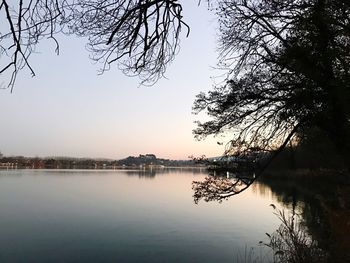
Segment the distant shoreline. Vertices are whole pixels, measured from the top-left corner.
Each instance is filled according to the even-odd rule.
[[[84,171],[84,170],[89,171],[119,171],[123,170],[132,171],[156,170],[171,169],[200,169],[198,170],[204,169],[208,169],[204,166],[174,166],[154,167],[135,167],[129,166],[131,167],[125,167],[105,168],[28,168],[8,167],[1,167],[0,165],[0,171],[7,170],[48,170],[53,171],[58,170],[56,171],[63,170]]]
[[[159,169],[175,167],[205,167],[202,165],[197,163],[193,160],[174,160],[158,158],[153,154],[147,154],[143,155],[141,154],[138,156],[130,156],[126,158],[118,160],[102,159],[77,158],[65,157],[66,158],[60,157],[55,158],[49,157],[45,158],[17,156],[9,157],[4,156],[0,157],[0,169],[79,169],[96,170],[100,169],[103,170],[107,169],[111,170],[122,169]]]

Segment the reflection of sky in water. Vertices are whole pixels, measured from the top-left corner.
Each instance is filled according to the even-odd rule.
[[[75,261],[94,262],[98,261],[123,262],[232,262],[240,249],[253,246],[257,247],[258,242],[265,239],[265,231],[270,233],[280,225],[268,204],[276,202],[268,188],[252,188],[241,194],[221,203],[204,203],[194,204],[192,196],[191,181],[204,179],[205,174],[197,171],[185,170],[159,171],[148,174],[138,171],[24,171],[0,171],[0,261],[13,261],[17,260],[32,261]],[[154,179],[147,180],[149,174]]]

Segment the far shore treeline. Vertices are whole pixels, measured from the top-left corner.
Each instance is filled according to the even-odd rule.
[[[117,160],[113,159],[104,159],[100,158],[96,159],[90,158],[55,157],[46,157],[42,158],[36,157],[12,156],[4,156],[0,155],[0,169],[110,169],[133,168],[146,168],[150,167],[159,168],[166,167],[201,166],[192,160],[174,160],[158,158],[153,154],[140,155],[138,157],[130,156],[124,159]]]

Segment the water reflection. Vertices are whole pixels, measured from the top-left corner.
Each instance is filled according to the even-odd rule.
[[[202,174],[207,171],[206,170],[205,168],[189,168],[185,167],[181,168],[153,168],[155,169],[150,168],[146,169],[128,170],[124,170],[127,176],[137,176],[140,178],[154,179],[156,176],[160,176],[172,174],[190,173],[194,175],[198,175]]]
[[[272,232],[278,225],[278,221],[272,214],[268,206],[273,201],[268,198],[258,196],[249,190],[240,195],[221,204],[201,202],[197,205],[193,203],[191,184],[193,180],[202,181],[207,174],[195,169],[187,170],[169,169],[152,171],[100,171],[36,170],[0,171],[0,262],[113,262],[232,262],[235,256],[234,252],[244,254],[244,247],[257,247],[265,232]],[[259,220],[250,220],[248,220],[259,214]],[[143,180],[147,176],[153,180]]]
[[[274,203],[278,208],[287,208],[301,215],[309,233],[314,237],[323,248],[331,247],[335,241],[334,234],[330,233],[329,221],[330,210],[325,214],[324,198],[331,195],[332,187],[323,183],[307,182],[298,184],[284,177],[280,180],[263,177],[258,180],[252,175],[239,176],[229,173],[222,176],[210,176],[201,169],[153,169],[151,170],[100,170],[85,171],[71,170],[32,170],[0,171],[0,226],[0,246],[2,250],[0,260],[17,259],[24,253],[46,257],[56,249],[64,256],[55,256],[62,261],[70,257],[77,259],[77,251],[92,250],[81,257],[87,262],[92,262],[107,256],[111,261],[130,262],[158,262],[165,262],[211,262],[215,261],[230,262],[235,256],[232,248],[239,249],[256,246],[264,237],[266,232],[271,233],[278,228],[279,223],[268,204]],[[229,200],[220,204],[216,202],[197,202],[202,199],[208,201],[216,201]],[[12,256],[19,247],[23,253],[16,257]],[[239,195],[236,194],[254,181],[252,185]]]
[[[201,167],[194,167],[196,168],[188,167],[176,167],[172,168],[167,167],[165,168],[152,168],[130,169],[28,169],[0,170],[0,178],[9,176],[12,177],[21,177],[24,173],[28,175],[40,175],[44,174],[50,176],[73,176],[75,175],[80,176],[83,172],[84,176],[108,175],[112,173],[117,174],[121,173],[130,176],[136,176],[140,178],[146,178],[153,179],[157,176],[160,176],[174,174],[180,174],[187,173],[195,175],[203,175],[203,173],[206,173],[206,169]]]
[[[329,178],[322,178],[318,176],[301,178],[285,175],[282,170],[280,175],[276,176],[263,175],[258,180],[253,176],[240,176],[228,174],[206,176],[204,180],[198,181],[194,181],[192,185],[194,193],[193,198],[196,203],[203,199],[205,202],[214,201],[222,202],[234,196],[249,188],[251,192],[257,195],[272,199],[274,203],[282,204],[284,208],[288,210],[292,219],[296,215],[300,215],[301,219],[300,224],[305,226],[303,235],[309,236],[320,248],[330,253],[333,262],[343,262],[350,258],[349,252],[350,244],[350,237],[345,233],[350,233],[349,219],[349,214],[346,209],[339,209],[339,194],[335,193],[334,189],[339,189],[339,182],[336,184],[330,182]]]
[[[286,176],[285,178],[271,178],[268,176],[263,176],[259,179],[259,183],[255,186],[260,192],[264,191],[260,189],[266,187],[270,188],[273,195],[273,198],[282,203],[286,207],[290,209],[295,208],[301,215],[304,223],[307,227],[307,231],[314,239],[318,241],[319,245],[326,250],[329,250],[330,239],[329,241],[330,233],[329,234],[330,228],[324,208],[321,200],[328,197],[329,199],[332,194],[329,190],[325,192],[325,187],[327,188],[331,185],[322,183],[321,181],[317,182],[318,179],[294,180]]]

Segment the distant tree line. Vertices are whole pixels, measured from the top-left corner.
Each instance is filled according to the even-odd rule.
[[[126,168],[130,167],[135,168],[146,167],[150,165],[159,166],[172,166],[176,167],[185,166],[196,166],[193,160],[173,160],[157,158],[154,154],[148,154],[146,155],[141,155],[137,157],[131,156],[121,160],[99,159],[78,158],[60,157],[50,157],[46,158],[30,157],[16,156],[12,157],[0,156],[0,168],[34,169],[111,169]]]
[[[118,160],[118,165],[131,166],[137,166],[135,167],[142,166],[156,165],[161,166],[171,166],[175,167],[180,166],[196,166],[197,164],[192,160],[172,160],[168,159],[158,158],[153,154],[145,154],[147,155],[131,156],[130,156],[124,159]]]

